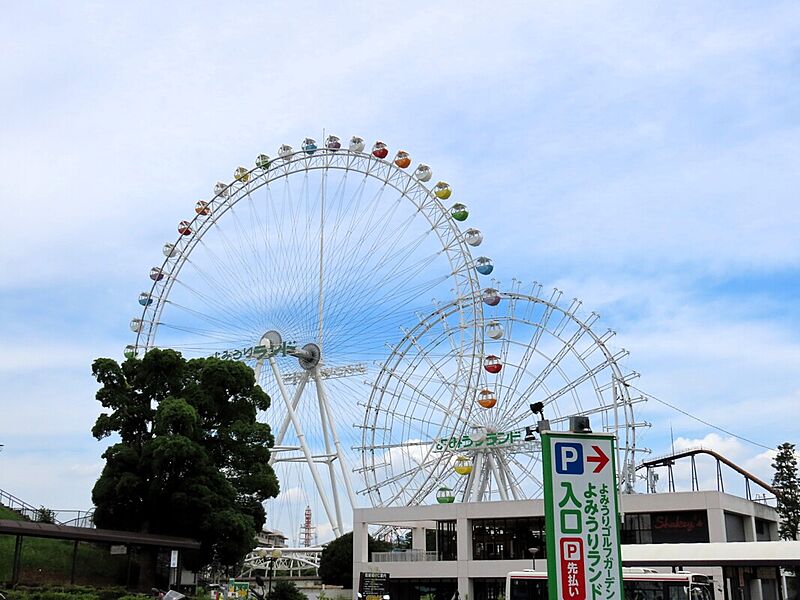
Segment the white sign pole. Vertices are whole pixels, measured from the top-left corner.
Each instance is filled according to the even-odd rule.
[[[614,441],[614,435],[547,432],[542,434],[548,574],[550,600],[624,600],[622,585],[622,568],[619,533],[619,516]]]

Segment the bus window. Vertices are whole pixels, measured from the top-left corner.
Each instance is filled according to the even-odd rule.
[[[512,578],[510,588],[510,598],[507,600],[548,600],[547,579],[519,578]]]
[[[664,587],[662,582],[644,581],[634,581],[628,580],[624,582],[624,594],[625,600],[667,600],[664,596]]]
[[[668,596],[668,600],[689,600],[689,587],[688,583],[667,583]]]

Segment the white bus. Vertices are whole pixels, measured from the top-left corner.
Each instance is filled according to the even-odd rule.
[[[645,568],[623,568],[624,600],[714,600],[712,579],[707,576],[684,571],[673,573],[661,573]],[[506,578],[505,600],[548,600],[547,572],[527,570],[510,572]]]

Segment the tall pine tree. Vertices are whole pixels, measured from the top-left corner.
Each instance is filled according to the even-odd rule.
[[[779,526],[779,536],[785,540],[797,540],[800,527],[800,478],[798,478],[798,468],[794,444],[786,442],[778,446],[778,452],[772,464],[775,471],[773,482],[777,497],[777,511],[781,518],[781,522]]]

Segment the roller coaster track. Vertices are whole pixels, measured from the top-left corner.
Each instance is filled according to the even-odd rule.
[[[700,491],[695,458],[701,454],[709,455],[716,460],[716,479],[718,491],[725,492],[722,468],[723,464],[744,477],[746,495],[747,499],[752,500],[752,496],[750,484],[752,483],[758,486],[775,498],[779,496],[775,489],[770,485],[712,449],[701,447],[695,447],[644,461],[636,467],[637,472],[642,469],[647,469],[648,492],[652,491],[651,485],[653,469],[660,467],[667,467],[668,473],[669,492],[675,492],[675,484],[673,470],[673,466],[677,460],[688,458],[691,463],[691,471],[692,491]]]

